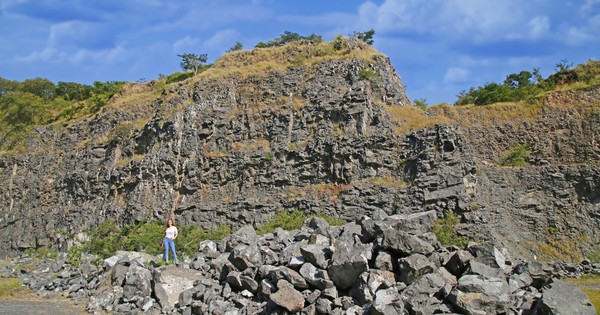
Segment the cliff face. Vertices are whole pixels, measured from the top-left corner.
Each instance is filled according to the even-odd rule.
[[[438,126],[418,130],[406,135],[397,133],[389,108],[411,105],[389,60],[365,47],[355,48],[360,54],[300,63],[306,51],[293,46],[287,50],[288,66],[267,65],[255,72],[247,69],[248,64],[260,51],[240,52],[216,63],[210,70],[190,80],[169,85],[161,82],[128,85],[102,112],[83,120],[37,128],[28,140],[29,153],[0,156],[1,204],[0,236],[7,240],[0,244],[1,253],[41,246],[56,246],[65,250],[69,239],[66,235],[87,231],[108,219],[124,224],[175,216],[179,225],[198,224],[209,230],[220,224],[260,224],[271,218],[276,210],[289,209],[326,213],[349,220],[383,211],[388,214],[416,212],[433,209],[440,213],[449,210],[464,214],[463,232],[476,238],[500,241],[525,240],[543,242],[549,227],[570,235],[585,235],[591,243],[597,239],[598,228],[600,168],[598,164],[598,90],[592,91],[586,104],[565,109],[570,115],[566,120],[555,99],[544,100],[536,119],[506,125]],[[536,167],[510,168],[494,166],[503,152],[522,140],[535,148],[530,162]]]

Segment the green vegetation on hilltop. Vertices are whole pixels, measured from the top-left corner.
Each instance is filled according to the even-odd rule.
[[[97,112],[122,88],[125,83],[116,81],[104,82],[95,81],[93,85],[88,85],[71,82],[59,82],[55,84],[48,79],[40,78],[30,79],[20,82],[0,78],[0,144],[3,150],[17,149],[23,146],[24,135],[28,133],[34,126],[49,124],[54,122],[72,119]]]
[[[542,93],[554,90],[561,87],[570,85],[579,88],[600,84],[600,61],[591,60],[574,68],[564,59],[555,66],[556,72],[545,79],[540,75],[538,67],[531,72],[525,70],[518,73],[509,74],[501,84],[491,82],[477,88],[472,87],[467,91],[460,92],[454,105],[463,105],[472,104],[480,106],[503,102],[514,102],[527,100],[535,97]]]

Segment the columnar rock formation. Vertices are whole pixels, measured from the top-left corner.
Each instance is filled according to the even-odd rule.
[[[332,57],[315,45],[295,45],[227,54],[207,71],[184,82],[166,84],[164,80],[129,85],[100,112],[88,118],[38,128],[27,138],[28,152],[0,155],[0,224],[0,253],[49,246],[65,251],[72,241],[70,236],[85,232],[111,219],[120,224],[133,224],[150,219],[176,218],[179,225],[197,224],[208,230],[224,223],[237,227],[247,224],[260,224],[273,217],[275,210],[290,209],[323,213],[351,220],[380,211],[388,215],[435,210],[439,217],[445,210],[460,213],[463,219],[462,233],[478,240],[489,240],[507,247],[511,252],[527,254],[555,232],[593,244],[598,240],[600,205],[599,127],[598,88],[552,95],[542,100],[537,118],[496,125],[492,122],[474,126],[438,125],[400,135],[390,109],[410,105],[401,81],[386,58],[362,43]],[[509,168],[496,166],[503,153],[517,143],[528,143],[533,149],[529,168]],[[553,105],[564,103],[576,104],[565,108]]]

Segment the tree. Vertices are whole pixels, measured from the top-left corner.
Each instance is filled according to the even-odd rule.
[[[241,42],[237,41],[230,49],[225,52],[230,52],[242,50],[243,48],[243,44]]]
[[[375,35],[375,31],[374,29],[370,29],[370,30],[363,32],[356,32],[356,31],[350,36],[353,38],[358,39],[364,42],[369,45],[372,45],[374,42],[373,36]]]
[[[56,86],[50,80],[43,78],[37,78],[33,79],[28,79],[24,81],[21,85],[20,89],[21,91],[30,93],[40,97],[46,101],[52,100],[54,98]]]
[[[207,54],[203,54],[185,53],[177,56],[182,58],[180,65],[183,70],[188,71],[193,71],[194,75],[196,75],[198,71],[203,65],[207,60]]]

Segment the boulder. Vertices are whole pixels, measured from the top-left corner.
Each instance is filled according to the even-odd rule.
[[[453,254],[445,265],[446,269],[454,275],[460,277],[467,269],[469,261],[470,261],[474,258],[472,254],[468,251],[464,250],[458,250]]]
[[[181,292],[193,287],[195,281],[200,281],[204,279],[202,273],[192,269],[188,269],[168,266],[166,269],[158,269],[154,270],[153,279],[154,285],[153,290],[159,303],[163,308],[170,307],[175,307],[175,304],[178,302]]]
[[[280,280],[285,280],[292,284],[296,288],[301,289],[305,289],[309,287],[306,281],[299,273],[294,270],[287,267],[282,266],[269,271],[269,277],[275,284]]]
[[[425,255],[432,253],[435,249],[432,245],[416,236],[403,231],[390,229],[385,229],[383,232],[383,238],[382,247],[400,256],[408,256],[415,253]]]
[[[137,265],[133,265],[129,267],[129,268],[125,277],[125,284],[123,288],[124,294],[124,299],[128,301],[136,301],[138,297],[144,298],[151,295],[152,291],[152,272],[148,269],[141,267]]]
[[[310,263],[305,263],[300,269],[299,274],[309,283],[313,286],[321,290],[334,285],[329,279],[326,271],[319,269]]]
[[[370,314],[377,315],[398,315],[405,314],[404,306],[401,298],[397,288],[389,288],[387,289],[379,290],[375,295],[374,301],[372,306],[370,310]]]
[[[331,279],[338,288],[345,289],[351,288],[360,274],[368,269],[368,260],[361,251],[357,250],[348,244],[337,245],[337,249],[333,254],[329,266],[327,270]]]
[[[429,273],[433,272],[435,268],[434,264],[428,260],[428,258],[420,254],[415,254],[408,257],[399,259],[398,261],[399,271],[399,275],[398,280],[407,284],[408,285],[423,275]]]
[[[238,270],[242,271],[248,268],[256,267],[262,265],[263,261],[262,257],[261,252],[256,244],[246,245],[248,244],[238,244],[232,251],[229,260]]]
[[[596,314],[596,310],[586,294],[577,287],[569,284],[557,279],[553,279],[551,283],[546,286],[542,289],[542,298],[539,310],[540,314],[545,315],[573,314],[590,315]]]
[[[288,286],[284,286],[276,292],[270,295],[270,300],[275,304],[285,309],[290,312],[297,312],[301,311],[304,307],[305,300],[301,293],[297,291],[292,287]]]
[[[256,231],[252,225],[246,225],[241,228],[232,234],[227,238],[225,243],[226,247],[226,251],[232,251],[237,245],[242,244],[250,245],[252,244],[256,244],[257,240],[257,235]]]
[[[300,247],[301,252],[306,261],[322,269],[326,269],[328,264],[328,257],[332,254],[329,248],[321,245],[315,244],[307,244]]]
[[[511,302],[510,294],[510,290],[507,284],[503,279],[497,278],[489,278],[479,275],[465,275],[458,280],[457,287],[453,289],[449,297],[450,302],[464,312],[471,314],[498,314],[507,312]]]
[[[435,210],[428,211],[410,214],[398,214],[386,217],[383,221],[390,224],[394,229],[404,231],[412,234],[419,235],[426,233],[431,231],[435,225],[437,218],[437,214]]]

